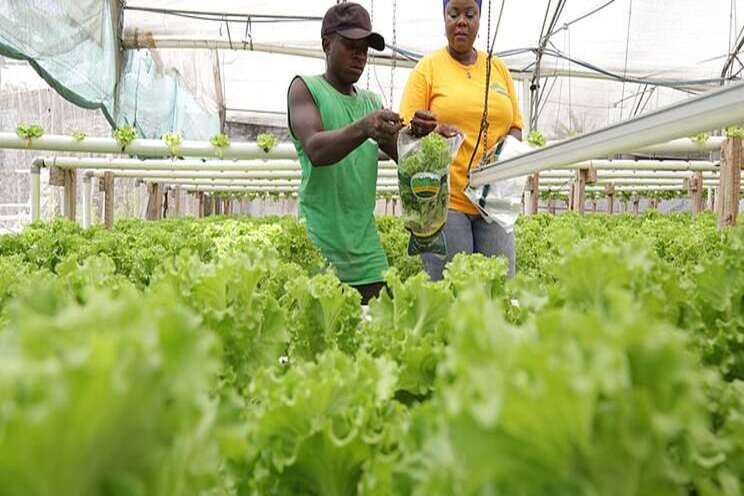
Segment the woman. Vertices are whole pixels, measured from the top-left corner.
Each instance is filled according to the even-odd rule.
[[[405,122],[411,122],[412,132],[421,136],[432,132],[439,122],[459,128],[465,134],[465,140],[451,168],[451,193],[445,234],[448,250],[446,258],[431,254],[423,254],[423,261],[427,272],[433,280],[441,280],[445,265],[458,253],[481,253],[487,256],[505,256],[509,261],[509,275],[513,277],[515,269],[515,239],[513,233],[508,233],[495,222],[490,224],[483,220],[463,192],[467,184],[468,167],[478,138],[484,107],[487,54],[475,50],[474,43],[479,31],[482,0],[444,0],[444,19],[448,46],[423,58],[414,69],[408,81],[402,100],[400,113]],[[523,123],[512,79],[505,63],[493,56],[490,79],[488,127],[486,146],[490,148],[506,135],[510,134],[521,140]],[[483,154],[484,148],[482,139],[473,161],[473,167],[477,166]]]

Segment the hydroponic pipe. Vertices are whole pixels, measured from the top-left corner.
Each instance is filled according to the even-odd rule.
[[[286,179],[301,179],[303,173],[299,170],[295,171],[160,171],[142,170],[110,171],[101,169],[93,172],[96,177],[103,177],[106,172],[113,172],[113,175],[118,178],[143,178],[164,180],[175,179],[263,179],[267,180]],[[378,170],[378,177],[389,178],[397,178],[397,171],[389,169]]]
[[[647,179],[662,178],[666,179],[681,178],[688,178],[693,177],[692,171],[643,171],[621,170],[601,170],[597,172],[598,178],[640,178]],[[570,179],[576,177],[576,172],[567,170],[554,170],[540,173],[540,179]],[[704,178],[719,178],[718,172],[706,171],[702,173]]]
[[[42,157],[41,167],[50,167],[54,166],[67,169],[114,170],[184,171],[247,171],[301,171],[301,165],[295,160],[280,159],[248,160],[210,160],[188,159],[183,160],[161,159],[149,159],[145,160],[126,158],[84,158],[60,156]],[[379,169],[397,169],[395,161],[379,161]]]
[[[157,157],[168,157],[172,154],[167,144],[163,140],[143,139],[136,139],[124,148],[113,138],[87,137],[79,142],[71,136],[57,135],[45,135],[39,138],[27,139],[19,137],[16,133],[0,133],[0,149],[20,149],[83,153],[126,155]],[[219,158],[232,159],[298,159],[294,146],[288,143],[280,143],[267,153],[254,142],[232,142],[228,147],[218,148],[207,141],[183,141],[178,148],[178,155],[185,157],[196,157]]]
[[[183,185],[179,188],[188,191],[212,191],[235,192],[291,192],[298,192],[298,188],[286,187],[260,187],[238,186],[220,186],[198,185]],[[387,192],[396,193],[399,191],[397,187],[383,187],[381,188],[377,188],[377,192]]]
[[[639,149],[682,136],[688,136],[711,129],[720,129],[741,122],[744,117],[744,84],[739,83],[695,97],[624,122],[596,131],[501,162],[490,164],[473,172],[471,176],[471,183],[476,186],[573,164],[599,156],[610,156],[624,150]]]
[[[274,180],[270,181],[254,180],[241,180],[237,179],[233,180],[207,179],[173,179],[163,180],[151,178],[141,178],[142,182],[149,183],[157,183],[175,185],[224,185],[228,186],[281,187],[292,187],[299,188],[301,183],[299,180],[295,181],[289,180]],[[378,186],[398,186],[397,180],[393,181],[388,180],[378,181]]]

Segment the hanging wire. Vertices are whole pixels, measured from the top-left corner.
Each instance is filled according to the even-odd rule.
[[[392,26],[392,59],[391,63],[390,86],[390,99],[388,108],[392,108],[394,104],[395,77],[395,73],[397,62],[397,0],[393,0],[392,9],[393,7]]]
[[[631,26],[632,14],[632,10],[633,0],[629,0],[629,6],[628,19],[626,40],[625,55],[625,59],[623,77],[626,78],[627,76],[627,72],[629,49],[629,45]],[[623,118],[624,105],[625,89],[625,81],[623,81],[622,88],[622,97],[620,113],[620,120],[624,119]]]
[[[270,15],[247,14],[237,13],[226,13],[202,11],[195,11],[179,9],[154,8],[149,7],[124,6],[124,10],[152,13],[198,20],[221,22],[225,20],[232,22],[244,22],[248,17],[252,18],[254,23],[274,23],[297,22],[321,21],[323,17],[310,16]]]
[[[568,122],[569,128],[569,135],[573,129],[574,132],[572,122],[573,109],[572,98],[572,73],[571,50],[571,35],[570,26],[566,24],[566,28],[568,40],[568,84],[569,106],[569,118]],[[608,2],[605,6],[609,4],[613,2]]]
[[[470,172],[481,141],[483,139],[483,157],[487,154],[488,149],[487,136],[489,124],[488,119],[488,112],[490,88],[490,82],[493,54],[497,37],[504,11],[506,0],[502,0],[499,16],[496,27],[493,32],[493,36],[488,42],[488,53],[486,61],[486,79],[484,103],[484,108],[478,137],[471,156],[468,166],[468,172]],[[491,29],[491,21],[492,1],[488,0],[488,28],[489,36]]]
[[[374,56],[372,52],[370,52],[369,61],[366,72],[366,88],[369,92],[370,88],[370,83],[371,79],[370,66],[374,66]],[[374,0],[371,0],[370,13],[371,23],[374,27],[375,9],[375,4]]]
[[[566,4],[566,0],[559,0],[556,6],[550,22],[546,25],[552,2],[549,0],[547,9],[540,35],[540,40],[536,52],[535,68],[530,88],[532,96],[532,110],[531,129],[537,129],[538,118],[540,113],[540,103],[543,99],[545,90],[541,90],[540,84],[542,59],[550,39],[551,34],[554,30]]]
[[[567,29],[571,26],[579,22],[584,20],[593,15],[601,11],[615,2],[617,0],[609,0],[603,4],[593,9],[587,13],[582,15],[581,16],[566,23],[560,28],[550,33],[551,37],[561,31]]]

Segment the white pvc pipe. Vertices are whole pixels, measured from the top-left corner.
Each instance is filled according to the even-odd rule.
[[[725,137],[717,136],[710,137],[703,143],[699,143],[689,138],[678,139],[665,143],[642,148],[631,151],[631,153],[640,154],[656,155],[677,154],[685,154],[717,151],[721,149]]]
[[[181,189],[188,191],[195,191],[240,192],[292,192],[297,193],[299,189],[291,187],[271,187],[229,186],[190,185],[184,185]],[[377,188],[377,192],[386,192],[397,193],[399,188],[386,187]]]
[[[231,186],[268,187],[294,187],[299,188],[301,182],[290,180],[274,180],[270,181],[254,180],[241,180],[237,179],[233,180],[205,179],[173,179],[165,180],[150,178],[143,178],[142,181],[147,183],[151,182],[155,182],[163,184],[178,185],[184,185]],[[398,186],[398,181],[379,181],[377,186]]]
[[[44,157],[43,164],[47,167],[54,166],[69,169],[112,170],[184,171],[247,171],[301,171],[301,167],[298,161],[283,159],[255,160],[209,160],[187,159],[183,160],[161,159],[150,159],[146,160],[115,158],[83,158],[59,156]],[[379,170],[396,170],[397,166],[394,161],[379,161]]]
[[[285,179],[302,179],[302,172],[298,170],[296,171],[162,171],[140,170],[110,171],[100,169],[91,172],[97,177],[103,177],[106,172],[113,172],[114,177],[121,178],[143,178],[167,180],[172,179],[264,179],[268,180]],[[397,178],[397,171],[393,170],[386,169],[378,171],[378,177],[385,178]]]
[[[682,138],[642,148],[625,150],[625,153],[629,154],[648,155],[668,155],[683,154],[700,153],[716,151],[720,150],[723,142],[726,138],[718,136],[710,137],[704,143],[700,143],[689,138]],[[552,140],[547,142],[548,146],[560,143],[566,140]]]
[[[740,122],[744,116],[744,84],[740,83],[724,87],[642,116],[553,145],[542,148],[499,163],[490,164],[475,171],[471,175],[472,186],[480,186],[489,183],[573,164],[599,156],[610,156],[624,150],[643,148],[681,136],[686,136],[712,129],[720,129]]]
[[[87,137],[81,141],[76,141],[72,136],[54,135],[45,135],[40,138],[28,140],[19,137],[14,133],[2,132],[0,136],[0,149],[21,149],[66,152],[166,157],[170,156],[169,148],[163,140],[141,139],[135,139],[123,150],[114,138]],[[269,153],[264,152],[255,142],[234,142],[228,147],[222,148],[222,159],[298,159],[294,146],[288,143],[277,144]],[[184,141],[179,147],[179,155],[186,157],[219,157],[219,150],[207,141]]]
[[[669,179],[680,178],[684,179],[694,177],[693,173],[689,171],[643,171],[621,170],[603,170],[597,172],[597,178],[627,178],[650,179]],[[540,179],[571,179],[577,176],[574,171],[566,171],[558,170],[556,171],[548,171],[540,173]],[[702,172],[704,178],[718,178],[719,174],[715,172]]]
[[[83,207],[82,226],[85,230],[91,227],[92,209],[92,176],[86,173],[83,177],[83,196],[82,201]]]
[[[646,186],[621,186],[615,187],[615,192],[630,192],[653,191],[683,191],[687,189],[681,185],[677,186],[671,185],[648,185]],[[569,188],[561,187],[541,186],[541,191],[563,191],[568,192]],[[606,191],[606,187],[588,186],[586,188],[586,192],[602,192]]]
[[[599,171],[604,170],[628,170],[661,171],[689,171],[714,172],[720,169],[719,164],[715,162],[705,161],[671,160],[619,160],[587,160],[561,167],[558,169],[594,169]]]

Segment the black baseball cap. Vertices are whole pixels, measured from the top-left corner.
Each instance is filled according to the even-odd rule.
[[[335,5],[326,12],[322,22],[321,36],[325,36],[333,33],[337,33],[345,38],[354,40],[363,39],[369,39],[369,46],[379,51],[385,50],[385,42],[383,37],[379,34],[372,31],[372,26],[370,16],[366,9],[357,3],[351,2],[346,2]]]

